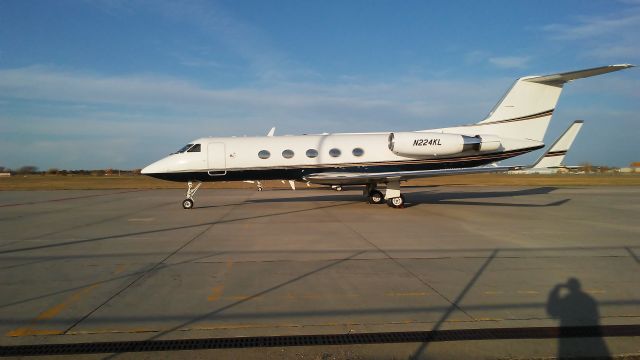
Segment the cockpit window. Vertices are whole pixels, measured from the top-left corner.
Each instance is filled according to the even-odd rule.
[[[194,146],[190,148],[187,152],[200,152],[201,150],[201,144],[195,144]]]
[[[182,153],[186,151],[194,145],[192,144],[188,144],[186,145],[176,152],[177,153]]]

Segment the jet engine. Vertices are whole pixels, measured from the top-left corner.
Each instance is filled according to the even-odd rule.
[[[422,132],[400,132],[389,134],[389,148],[393,153],[403,156],[442,156],[458,154],[466,151],[482,152],[498,150],[501,146],[500,140],[497,136],[487,135],[467,136],[463,135],[444,133]]]

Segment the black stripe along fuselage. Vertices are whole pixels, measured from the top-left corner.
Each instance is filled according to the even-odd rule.
[[[242,169],[232,169],[225,172],[211,172],[211,176],[208,171],[195,171],[145,174],[159,179],[178,182],[195,181],[211,182],[220,181],[267,180],[302,180],[305,175],[327,172],[347,172],[372,173],[402,171],[414,171],[459,168],[467,168],[481,166],[516,156],[542,148],[544,145],[514,151],[459,158],[453,158],[433,160],[417,160],[413,163],[402,162],[397,164],[389,163],[375,164],[342,166],[336,165],[332,166],[302,167],[293,167],[287,168],[283,167]]]

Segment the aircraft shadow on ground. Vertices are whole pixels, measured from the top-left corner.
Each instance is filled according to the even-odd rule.
[[[405,207],[410,207],[422,204],[437,204],[479,206],[541,207],[558,206],[567,203],[571,199],[564,199],[543,204],[535,204],[511,202],[496,202],[490,200],[497,198],[510,198],[519,196],[540,195],[549,194],[558,188],[555,187],[539,187],[535,188],[501,191],[485,191],[441,192],[433,191],[429,190],[405,192],[406,202]],[[333,202],[342,202],[346,201],[355,202],[361,202],[365,200],[361,194],[341,193],[336,192],[335,194],[314,196],[290,197],[284,197],[264,199],[255,199],[247,200],[246,203],[272,203],[305,202],[320,202],[324,201]],[[484,199],[489,201],[465,201],[463,200]]]
[[[0,255],[49,248],[54,248],[91,242],[102,241],[132,236],[144,235],[176,230],[186,229],[241,221],[283,215],[305,212],[328,208],[346,206],[363,200],[362,195],[339,194],[337,195],[317,196],[294,198],[289,197],[285,198],[247,200],[243,203],[304,202],[334,201],[339,203],[302,209],[298,209],[231,219],[221,219],[216,221],[159,229],[153,229],[145,231],[61,242],[51,244],[35,245],[12,249],[0,250]],[[488,198],[509,197],[528,195],[548,194],[557,188],[551,187],[536,188],[502,192],[495,192],[435,193],[427,191],[410,193],[410,197],[416,196],[417,200],[407,201],[407,207],[414,206],[421,203],[486,206],[540,207],[559,206],[569,201],[570,199],[556,201],[546,204],[530,204],[483,202],[466,202],[456,201],[457,198],[473,199],[478,198],[484,199]],[[20,240],[7,245],[11,245],[24,241]]]

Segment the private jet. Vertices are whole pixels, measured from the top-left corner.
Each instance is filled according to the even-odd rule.
[[[402,208],[406,202],[399,183],[411,179],[438,176],[511,171],[526,168],[522,166],[485,166],[493,163],[544,148],[543,140],[564,84],[575,80],[630,68],[630,63],[541,76],[529,76],[518,79],[486,117],[478,123],[453,127],[407,132],[346,133],[288,136],[236,137],[203,137],[190,142],[178,151],[147,166],[141,172],[146,175],[165,180],[187,182],[187,191],[182,205],[185,210],[193,208],[195,194],[204,181],[241,181],[290,180],[326,185],[364,185],[363,194],[371,205],[385,203],[394,208]],[[382,185],[386,185],[383,192],[378,189]]]

